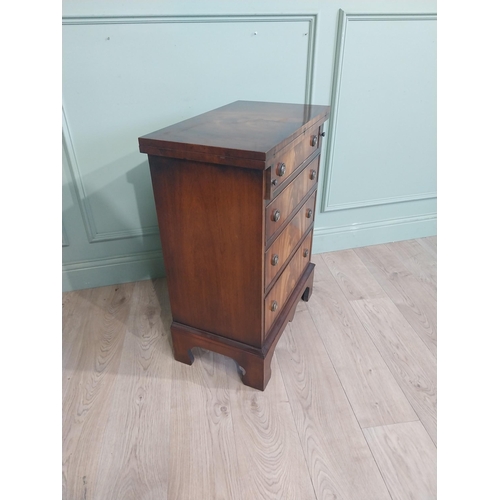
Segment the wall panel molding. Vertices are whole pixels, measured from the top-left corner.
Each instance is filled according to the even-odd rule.
[[[376,206],[418,201],[433,199],[437,198],[437,192],[431,192],[429,193],[423,193],[415,195],[408,195],[380,198],[369,199],[361,202],[341,203],[331,206],[328,211],[337,211],[346,210]]]
[[[327,144],[325,164],[325,179],[322,194],[321,212],[328,212],[386,204],[408,202],[435,198],[437,193],[417,193],[412,195],[366,200],[360,202],[346,203],[339,204],[330,199],[335,173],[335,159],[334,154],[338,120],[338,113],[341,93],[344,56],[349,23],[354,22],[399,21],[423,21],[436,20],[438,16],[434,13],[419,13],[411,14],[389,13],[380,14],[364,13],[347,13],[340,9],[339,13],[337,39],[333,67],[331,102],[331,111],[327,137]]]
[[[249,14],[250,15],[192,16],[101,16],[91,17],[83,16],[63,17],[62,24],[72,26],[125,24],[192,23],[228,23],[251,22],[281,22],[285,23],[304,22],[309,23],[307,56],[305,73],[306,75],[304,103],[309,105],[312,101],[314,66],[314,56],[316,44],[317,28],[317,14],[299,14],[289,15],[273,14],[269,15]],[[91,243],[154,235],[158,234],[158,226],[141,227],[118,231],[98,232],[92,207],[88,197],[71,135],[70,123],[63,104],[63,116],[62,120],[63,140],[67,154],[69,167],[76,191],[79,207],[86,231],[88,240]]]

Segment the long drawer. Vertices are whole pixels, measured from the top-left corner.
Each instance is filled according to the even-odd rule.
[[[312,238],[312,229],[297,250],[292,258],[271,290],[266,297],[264,303],[265,308],[264,323],[265,336],[267,336],[272,325],[279,315],[279,314],[296,285],[307,265],[310,261],[310,257]]]
[[[289,222],[289,218],[307,193],[317,184],[319,161],[319,156],[318,156],[308,164],[302,171],[266,208],[266,242],[282,227]],[[308,214],[308,218],[313,218],[314,210]]]
[[[316,190],[304,204],[265,253],[265,289],[269,286],[272,281],[280,272],[290,256],[304,235],[313,223],[315,207]],[[313,217],[307,217],[312,210]]]
[[[271,187],[272,191],[278,189],[293,172],[310,156],[319,148],[320,138],[320,127],[313,127],[306,131],[303,136],[298,137],[284,152],[279,152],[276,156],[276,160],[271,167]]]

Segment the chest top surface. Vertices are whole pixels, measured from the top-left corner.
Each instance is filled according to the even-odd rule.
[[[167,157],[177,157],[181,154],[187,158],[191,155],[207,155],[218,156],[226,162],[228,158],[255,160],[253,168],[264,169],[264,162],[315,124],[323,123],[327,119],[330,110],[329,106],[249,101],[237,101],[138,138],[139,139],[140,152]]]

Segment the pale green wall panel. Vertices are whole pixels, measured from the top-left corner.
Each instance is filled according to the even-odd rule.
[[[317,205],[314,251],[320,252],[393,240],[435,234],[435,20],[421,15],[435,12],[435,2],[426,0],[349,0],[206,2],[186,2],[65,0],[63,10],[63,291],[144,279],[164,274],[153,198],[146,156],[138,153],[138,136],[239,99],[333,104],[332,116],[327,125]],[[347,25],[341,75],[335,66],[340,31]],[[390,18],[354,21],[353,13],[382,15]],[[420,20],[394,19],[394,14],[415,16]],[[336,82],[341,84],[341,92],[335,93]]]

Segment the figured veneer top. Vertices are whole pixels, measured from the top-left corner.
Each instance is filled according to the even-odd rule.
[[[158,156],[180,158],[224,164],[234,164],[251,168],[264,169],[266,161],[313,125],[318,126],[328,118],[330,106],[249,101],[237,101],[149,134],[139,138],[140,152]],[[243,164],[242,160],[250,160]]]

